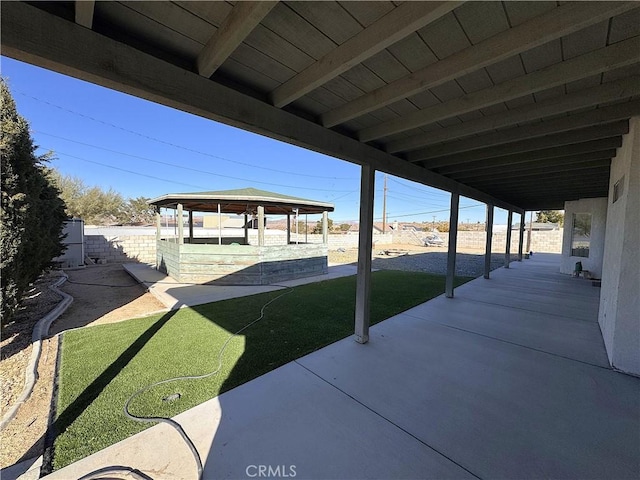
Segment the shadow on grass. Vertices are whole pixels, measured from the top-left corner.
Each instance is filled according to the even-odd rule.
[[[172,310],[166,313],[146,330],[97,377],[88,385],[76,399],[55,418],[49,429],[49,448],[52,449],[53,440],[68,429],[78,416],[82,414],[97,398],[103,391],[135,357],[164,325],[179,311]],[[45,452],[45,462],[42,468],[42,474],[51,473],[53,454]],[[28,458],[26,453],[21,460]]]

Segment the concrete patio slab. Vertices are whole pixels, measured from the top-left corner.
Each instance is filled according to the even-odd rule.
[[[402,313],[374,328],[371,343],[363,347],[347,339],[297,361],[342,391],[482,478],[637,478],[639,473],[640,437],[640,380],[620,373],[425,321]]]
[[[204,461],[204,479],[257,477],[260,466],[276,468],[282,473],[271,477],[320,478],[324,479],[419,478],[427,471],[437,478],[463,479],[474,477],[463,469],[327,383],[298,364],[291,363],[175,417],[195,444]],[[196,478],[195,463],[177,433],[165,425],[158,425],[45,477],[50,480],[76,478],[106,466],[105,462],[115,465],[130,465],[156,478],[166,480]]]
[[[281,478],[295,465],[296,478],[464,478],[469,475],[480,478],[639,479],[640,475],[640,379],[613,371],[608,366],[601,337],[586,305],[598,309],[592,284],[558,274],[554,257],[537,256],[533,259],[492,272],[492,280],[477,279],[458,288],[454,300],[440,297],[371,327],[371,342],[361,346],[348,337],[243,385],[176,417],[196,444],[205,462],[205,478],[253,478],[260,466],[277,468]],[[76,478],[96,468],[114,464],[129,465],[162,479],[189,478],[195,473],[193,459],[176,433],[163,425],[154,427],[52,474],[51,479]]]
[[[142,284],[162,303],[169,309],[173,309],[247,296],[281,289],[285,287],[292,287],[356,274],[358,268],[354,265],[330,265],[327,274],[286,281],[271,285],[245,286],[236,286],[181,283],[167,275],[155,269],[152,265],[141,263],[126,263],[122,266],[132,277]]]

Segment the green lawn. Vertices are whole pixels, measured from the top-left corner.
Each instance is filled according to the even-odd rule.
[[[219,350],[229,335],[258,317],[262,306],[271,299],[281,294],[283,290],[213,303],[119,323],[86,328],[65,333],[62,340],[56,420],[53,426],[56,437],[54,445],[54,469],[60,468],[142,430],[148,426],[127,419],[123,413],[123,405],[129,396],[143,386],[174,376],[203,374],[216,369]],[[137,398],[131,405],[132,413],[142,415],[173,416],[293,360],[354,333],[355,277],[351,276],[297,287],[267,307],[265,318],[231,341],[225,353],[223,369],[217,376],[202,380],[179,381],[154,388]],[[445,277],[415,272],[379,271],[372,274],[371,321],[376,323],[443,293]],[[173,402],[162,402],[163,397],[179,391],[181,398]],[[458,285],[471,279],[459,278]]]

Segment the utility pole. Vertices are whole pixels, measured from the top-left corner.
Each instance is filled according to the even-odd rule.
[[[384,179],[383,201],[383,208],[382,215],[383,219],[382,224],[382,234],[386,233],[386,226],[387,222],[386,211],[387,186],[387,174],[385,174]]]

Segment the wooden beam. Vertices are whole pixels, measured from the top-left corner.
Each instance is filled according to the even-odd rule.
[[[596,167],[582,170],[581,172],[575,172],[563,173],[557,174],[552,180],[545,173],[521,178],[503,179],[498,178],[488,181],[478,182],[484,188],[494,191],[502,191],[518,187],[535,191],[544,191],[549,188],[556,187],[560,185],[569,188],[579,189],[586,185],[594,184],[598,185],[602,182],[605,182],[609,175],[609,167]]]
[[[509,111],[462,123],[462,124],[440,130],[423,133],[406,138],[390,142],[386,146],[386,150],[393,153],[415,149],[421,147],[481,133],[499,128],[511,126],[590,107],[609,102],[628,98],[633,96],[640,95],[640,76],[631,76],[626,78],[569,94],[553,98],[531,105],[526,105]]]
[[[550,135],[540,138],[536,138],[483,149],[479,149],[467,152],[425,160],[422,164],[428,168],[436,168],[489,158],[494,158],[511,154],[522,153],[553,147],[568,145],[626,134],[629,130],[628,120],[623,120],[618,122],[571,131],[554,135]]]
[[[403,3],[375,22],[327,54],[319,60],[274,90],[270,95],[272,104],[278,107],[283,107],[376,54],[410,34],[440,18],[461,4],[461,1],[441,1],[437,2],[407,2]]]
[[[266,16],[278,2],[274,1],[242,1],[236,3],[231,12],[205,45],[198,55],[196,63],[198,73],[203,76],[209,78],[222,64]]]
[[[466,172],[480,170],[502,166],[508,167],[514,165],[540,160],[559,157],[591,154],[613,149],[618,148],[622,145],[622,141],[621,137],[614,137],[612,138],[604,139],[572,145],[556,147],[512,155],[480,160],[459,165],[446,166],[438,169],[438,173],[446,175],[459,172]]]
[[[626,120],[632,116],[640,114],[640,99],[622,104],[618,104],[547,121],[534,125],[529,125],[503,130],[497,132],[431,146],[418,150],[411,151],[406,154],[407,160],[414,162],[420,160],[425,160],[443,156],[462,153],[492,146],[541,137],[547,135],[570,131],[602,124],[613,121]]]
[[[387,122],[360,130],[358,136],[361,141],[366,142],[410,130],[442,120],[511,100],[530,94],[582,79],[596,74],[631,65],[637,62],[640,49],[640,37],[634,37],[617,43],[553,65],[545,68],[460,97],[447,102],[429,107]]]
[[[324,126],[331,127],[375,110],[407,97],[437,86],[520,53],[574,32],[626,11],[637,6],[634,2],[614,3],[591,2],[587,3],[568,3],[543,14],[506,31],[493,36],[444,59],[360,97],[322,115],[321,120]]]
[[[134,48],[88,30],[32,6],[19,2],[3,3],[1,20],[3,55],[203,117],[360,165],[369,165],[374,169],[437,188],[458,193],[481,202],[491,202],[501,208],[523,209],[407,162],[394,156],[259,100],[142,52]]]
[[[568,157],[577,161],[573,162],[558,162],[559,159],[552,159],[540,162],[532,162],[507,168],[501,167],[489,170],[483,170],[481,175],[471,173],[460,175],[452,175],[452,178],[462,182],[470,181],[477,182],[485,180],[491,180],[498,176],[502,179],[509,178],[520,178],[541,173],[547,173],[551,178],[555,173],[573,171],[591,167],[602,166],[600,167],[609,166],[611,162],[611,158],[603,157],[595,160],[586,161],[582,158],[576,157]]]
[[[359,343],[363,344],[368,342],[369,338],[370,314],[371,281],[372,249],[373,221],[375,182],[375,170],[367,165],[363,165],[361,171],[360,202],[358,256],[356,287],[355,318],[355,340]]]
[[[89,29],[92,29],[94,15],[95,1],[93,0],[75,0],[75,21],[77,24]]]

